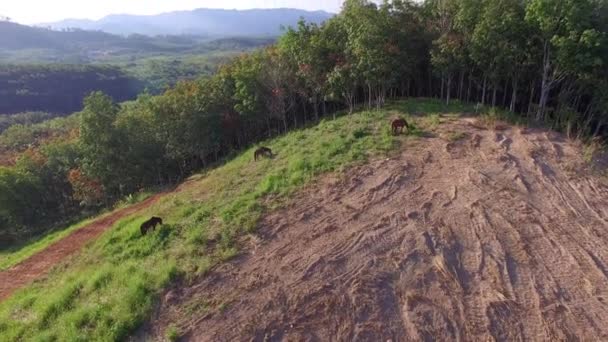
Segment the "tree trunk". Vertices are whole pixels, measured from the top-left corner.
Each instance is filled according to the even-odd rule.
[[[432,77],[431,68],[429,68],[428,75],[428,97],[434,97],[433,93],[432,81]]]
[[[549,75],[551,67],[551,59],[550,53],[549,42],[545,41],[544,45],[543,68],[542,78],[541,85],[541,90],[539,102],[539,107],[537,111],[536,118],[537,121],[542,121],[545,117],[545,112],[551,86],[551,82],[549,79],[550,75]]]
[[[441,81],[441,86],[440,95],[440,99],[443,100],[444,96],[444,77],[442,74]]]
[[[327,113],[326,102],[324,97],[321,101],[322,101],[322,114],[324,117]]]
[[[467,91],[466,102],[470,102],[471,88],[472,83],[472,79],[471,74],[469,74],[468,81],[468,86]]]
[[[303,123],[305,127],[307,123],[307,110],[305,101],[301,101],[303,113]]]
[[[598,122],[593,134],[593,137],[597,137],[601,132],[601,129],[603,125],[603,120],[600,119],[599,122]]]
[[[528,109],[527,113],[529,116],[532,112],[532,108],[535,94],[535,83],[536,82],[532,81],[530,87],[530,95]]]
[[[506,104],[507,98],[507,94],[508,84],[509,80],[507,78],[504,83],[503,93],[502,106],[505,107],[506,107],[507,103]]]
[[[518,77],[516,76],[514,76],[512,80],[512,95],[510,104],[509,109],[511,112],[515,112],[515,108],[517,101],[518,81]]]
[[[451,90],[452,74],[450,72],[447,77],[447,88],[446,101],[446,105],[448,105],[450,104]]]
[[[283,119],[284,133],[287,133],[288,129],[287,118],[286,114],[283,114]]]
[[[464,83],[464,77],[465,75],[464,70],[460,72],[460,78],[458,94],[458,99],[462,100],[463,91]]]
[[[315,122],[318,122],[319,120],[319,115],[318,100],[318,96],[315,94],[313,97],[313,102],[315,118]]]
[[[484,75],[483,86],[482,91],[481,104],[484,105],[485,105],[486,90],[487,80],[487,76]]]
[[[497,86],[498,82],[493,82],[493,88],[492,103],[492,107],[495,107],[496,105],[496,104]]]

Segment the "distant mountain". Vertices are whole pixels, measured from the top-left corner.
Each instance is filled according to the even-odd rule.
[[[124,37],[114,35],[102,32],[96,32],[79,30],[69,31],[57,31],[41,28],[28,26],[10,22],[0,21],[0,50],[40,49],[64,49],[83,44],[90,46],[94,44],[117,44],[122,43],[126,45]]]
[[[52,30],[47,28],[32,27],[9,22],[0,21],[0,63],[71,63],[110,62],[117,59],[122,61],[139,58],[145,56],[190,54],[200,55],[213,51],[243,51],[271,44],[276,40],[272,37],[231,37],[213,38],[205,36],[183,35],[166,35],[154,37],[136,34],[125,36],[112,34],[100,31],[73,29]]]
[[[309,22],[320,23],[330,18],[333,14],[322,11],[313,12],[295,9],[277,9],[230,10],[216,9],[198,9],[190,11],[179,11],[149,16],[127,15],[110,15],[97,21],[69,19],[58,22],[39,25],[55,29],[78,28],[88,30],[98,30],[110,33],[125,35],[133,34],[156,35],[179,35],[183,34],[212,36],[216,37],[239,36],[276,36],[280,34],[282,26],[295,26],[301,17]]]

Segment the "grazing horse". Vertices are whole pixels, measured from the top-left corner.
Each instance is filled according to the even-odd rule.
[[[149,230],[154,230],[155,228],[158,224],[162,225],[163,223],[161,218],[157,217],[152,217],[152,218],[146,221],[141,225],[140,230],[142,234],[142,235],[146,235]]]
[[[398,119],[393,120],[391,125],[392,127],[392,132],[393,134],[397,134],[399,132],[403,132],[403,129],[404,127],[408,129],[409,131],[410,127],[406,120],[400,118]]]
[[[265,157],[272,158],[273,156],[273,154],[271,149],[267,147],[259,147],[254,153],[254,160],[256,161],[263,156],[267,156]]]

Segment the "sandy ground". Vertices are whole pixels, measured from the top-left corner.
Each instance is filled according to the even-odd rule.
[[[249,239],[244,253],[233,262],[220,266],[191,285],[176,287],[165,294],[147,328],[148,338],[163,340],[167,326],[177,327],[187,341],[372,341],[447,340],[454,341],[523,340],[546,341],[569,340],[608,341],[608,186],[584,170],[580,148],[559,135],[541,130],[514,128],[497,131],[475,127],[473,119],[459,119],[440,126],[438,134],[406,144],[399,155],[347,171],[343,178],[327,177],[296,196],[286,208],[264,217],[257,238]],[[451,142],[449,132],[465,132],[461,139]]]
[[[159,194],[149,198],[142,202],[126,208],[118,210],[75,231],[68,236],[52,244],[48,247],[9,269],[4,271],[0,271],[0,301],[7,298],[16,290],[46,276],[52,267],[60,263],[65,260],[70,256],[78,252],[89,242],[96,238],[112,226],[116,222],[125,217],[133,214],[150,206],[156,202],[164,194]]]

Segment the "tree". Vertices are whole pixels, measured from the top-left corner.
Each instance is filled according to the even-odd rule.
[[[43,217],[41,201],[42,190],[40,181],[32,174],[13,168],[0,167],[0,240],[0,245],[5,245],[17,237],[31,234],[27,227],[38,225]]]
[[[114,124],[118,113],[118,108],[110,97],[100,92],[94,92],[84,100],[84,109],[81,116],[80,131],[80,141],[84,158],[82,164],[84,173],[90,178],[99,180],[104,186],[110,196],[123,195],[123,176],[128,170],[129,161],[124,159],[125,155],[121,152],[126,145],[124,138]]]
[[[591,0],[565,0],[561,1],[543,0],[531,0],[526,9],[526,19],[538,31],[538,39],[543,47],[542,58],[542,77],[539,104],[536,120],[544,120],[551,90],[576,69],[574,61],[582,61],[585,65],[594,61],[584,57],[595,44],[599,44],[600,34],[590,26],[593,8]]]

